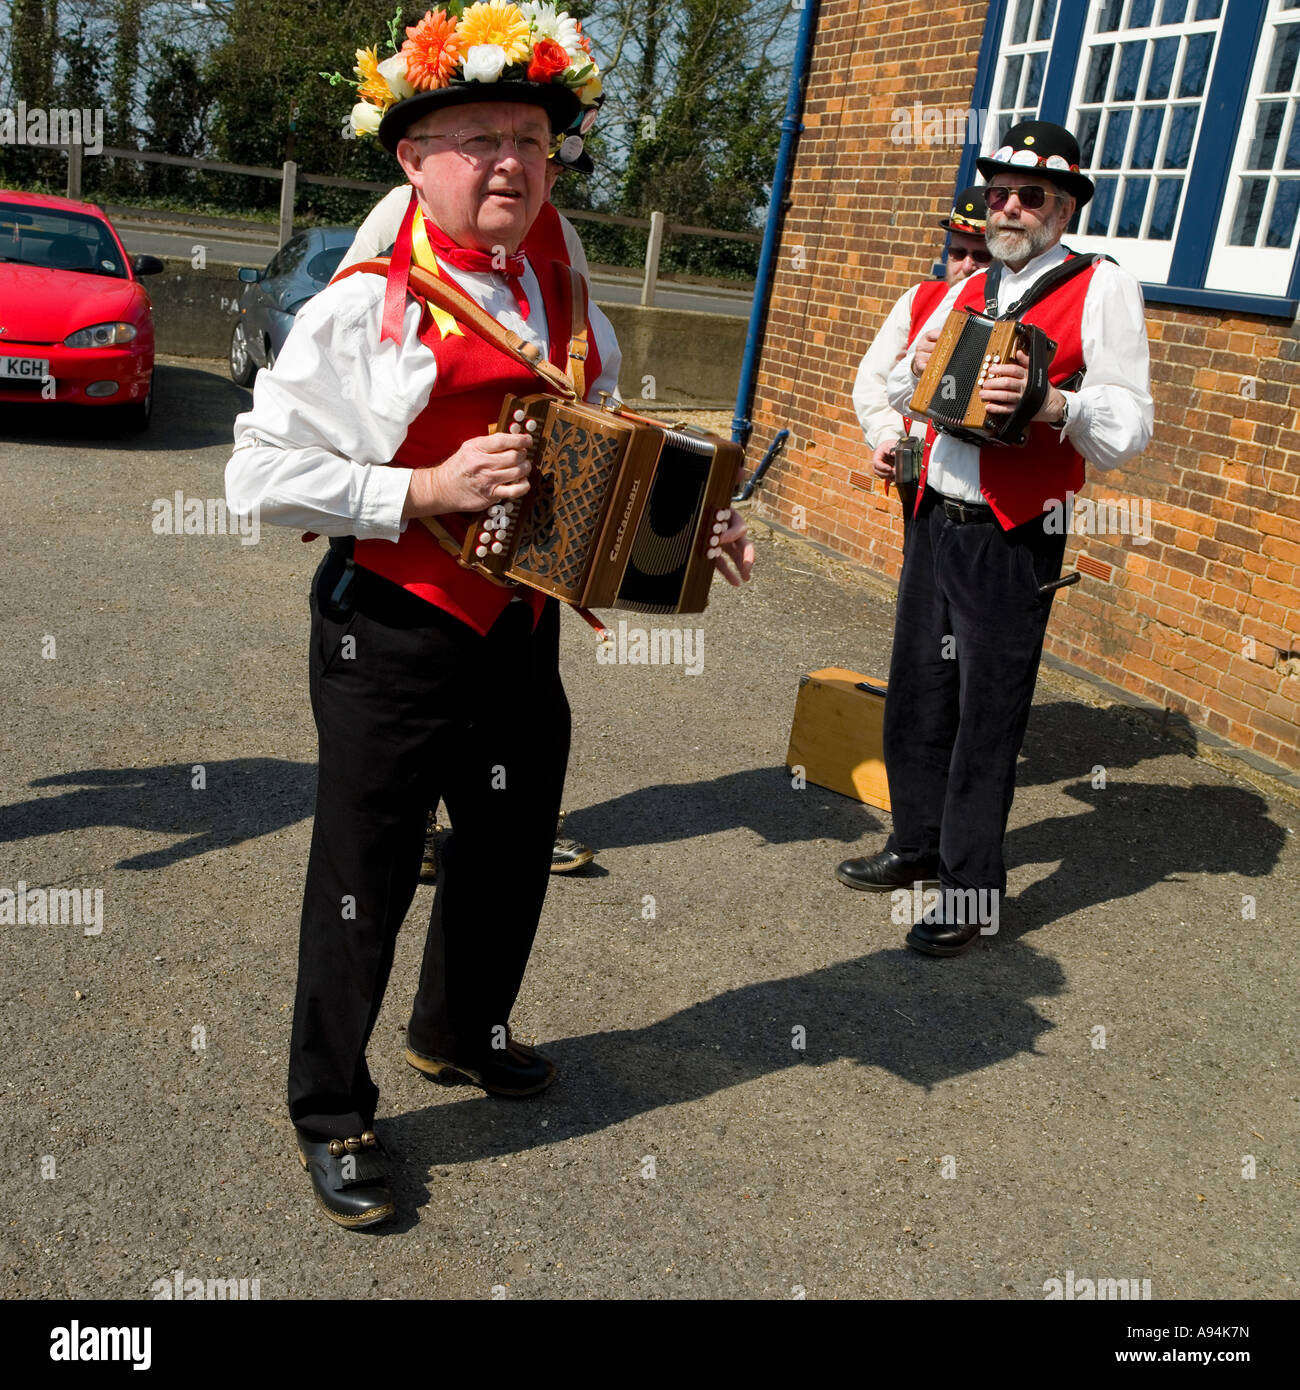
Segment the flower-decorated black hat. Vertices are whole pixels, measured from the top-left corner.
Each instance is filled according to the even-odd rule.
[[[957,196],[949,217],[940,219],[939,225],[946,230],[963,232],[982,237],[986,228],[987,208],[983,186],[973,186],[964,190]]]
[[[1006,134],[1000,147],[991,155],[977,159],[978,172],[987,180],[997,173],[1007,172],[1029,174],[1051,181],[1083,205],[1091,199],[1095,190],[1093,181],[1080,172],[1080,151],[1076,138],[1064,127],[1049,122],[1027,121],[1013,126]]]
[[[446,6],[427,12],[417,24],[405,28],[405,42],[401,41],[400,10],[390,25],[391,56],[381,60],[376,47],[356,50],[355,78],[323,73],[332,83],[356,83],[357,97],[343,132],[349,136],[375,135],[392,154],[410,126],[425,115],[445,107],[483,102],[522,102],[544,108],[554,133],[565,133],[601,96],[601,80],[581,23],[546,0],[474,0],[447,0]]]

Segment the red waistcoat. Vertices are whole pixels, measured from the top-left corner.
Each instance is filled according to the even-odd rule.
[[[392,464],[408,468],[433,467],[451,457],[465,440],[487,434],[496,424],[504,396],[535,394],[546,390],[539,378],[469,329],[444,339],[426,309],[418,330],[421,341],[435,354],[438,375],[427,406],[412,422]],[[460,566],[418,519],[410,519],[397,544],[383,539],[357,540],[355,561],[486,634],[516,592],[532,605],[536,621],[546,597],[533,589],[505,589]],[[550,362],[566,371],[572,316],[568,261],[537,255],[531,234],[524,247],[541,286],[548,327]],[[594,385],[602,372],[594,331],[588,318],[587,382]],[[454,536],[463,537],[470,519],[463,513],[438,518]]]
[[[979,449],[980,489],[1004,530],[1014,528],[1040,516],[1052,500],[1063,502],[1067,492],[1078,492],[1084,484],[1084,461],[1071,443],[1045,422],[1031,422],[1023,448],[986,446]],[[1028,310],[1021,320],[1039,327],[1058,345],[1047,374],[1052,385],[1059,385],[1084,366],[1081,333],[1082,311],[1095,266],[1075,276]],[[967,307],[983,312],[986,276],[982,271],[968,278],[954,303],[954,311]],[[916,504],[920,508],[933,444],[938,436],[932,424],[927,431],[925,451]]]
[[[909,347],[930,316],[938,307],[950,287],[947,281],[932,279],[921,283],[917,286],[912,301],[910,323],[907,343]]]

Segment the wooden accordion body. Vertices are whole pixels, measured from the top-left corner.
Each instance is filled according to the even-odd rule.
[[[1048,389],[1047,368],[1057,345],[1040,329],[1015,319],[996,319],[968,308],[951,312],[909,404],[912,414],[930,419],[938,431],[978,444],[1024,445],[1027,423],[1042,405]],[[991,414],[979,393],[991,366],[1014,359],[1017,351],[1024,351],[1030,361],[1028,386],[1022,403],[1012,414]]]
[[[497,429],[533,435],[531,487],[523,498],[493,506],[473,519],[461,552],[461,563],[495,582],[524,584],[580,608],[611,607],[653,613],[700,612],[706,609],[718,534],[723,530],[744,450],[720,437],[689,428],[670,428],[612,405],[599,407],[546,394],[505,398]]]

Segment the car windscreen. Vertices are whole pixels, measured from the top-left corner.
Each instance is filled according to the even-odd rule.
[[[120,278],[129,278],[121,252],[105,224],[97,218],[75,212],[0,201],[0,260]]]
[[[305,268],[307,274],[312,280],[321,285],[327,284],[333,275],[348,248],[346,244],[322,250],[312,257]]]

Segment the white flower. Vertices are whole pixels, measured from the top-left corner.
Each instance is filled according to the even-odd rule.
[[[463,76],[468,81],[493,82],[498,80],[506,64],[507,56],[503,46],[492,44],[471,46],[466,54],[463,65]]]
[[[363,101],[356,104],[352,109],[349,122],[351,129],[357,136],[372,135],[377,133],[383,116],[382,110],[372,103]]]
[[[397,99],[402,100],[414,96],[416,89],[406,78],[406,59],[400,53],[396,53],[379,64],[377,69]]]
[[[603,85],[600,76],[593,74],[578,90],[578,97],[583,106],[592,106],[603,91]],[[571,68],[569,74],[575,70]]]
[[[531,24],[533,42],[546,38],[552,39],[566,50],[572,61],[580,56],[586,61],[586,56],[579,43],[579,33],[576,22],[565,11],[558,11],[553,3],[542,3],[538,0],[526,0],[519,7],[524,16]]]

